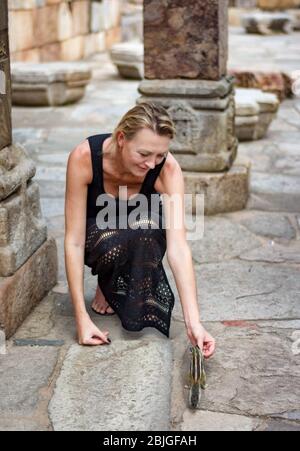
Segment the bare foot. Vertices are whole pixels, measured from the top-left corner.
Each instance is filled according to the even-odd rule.
[[[105,298],[103,294],[98,285],[97,284],[97,288],[95,296],[92,304],[92,308],[97,312],[102,314],[109,313],[114,313],[114,310],[110,307]]]

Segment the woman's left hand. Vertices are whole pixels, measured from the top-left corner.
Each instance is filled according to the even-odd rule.
[[[215,340],[204,328],[200,322],[195,325],[191,326],[187,329],[187,334],[193,346],[198,345],[206,359],[210,358],[214,354],[216,346]]]

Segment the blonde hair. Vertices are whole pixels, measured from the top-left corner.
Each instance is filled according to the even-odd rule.
[[[128,111],[122,118],[112,134],[111,141],[109,148],[112,146],[112,152],[116,152],[117,148],[117,136],[118,132],[123,132],[125,137],[128,141],[132,140],[138,131],[146,128],[151,130],[161,136],[167,136],[171,139],[175,138],[176,132],[175,125],[170,116],[165,108],[152,102],[142,102]]]

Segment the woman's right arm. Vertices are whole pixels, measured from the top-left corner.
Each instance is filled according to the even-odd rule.
[[[70,295],[74,309],[78,334],[79,343],[96,345],[110,342],[107,337],[108,331],[101,332],[94,324],[91,320],[86,309],[84,294],[84,260],[86,229],[86,216],[88,183],[90,183],[91,173],[91,162],[90,153],[87,140],[74,149],[69,156],[67,166],[66,181],[65,204],[65,236],[64,241],[65,263],[66,274],[68,282]]]

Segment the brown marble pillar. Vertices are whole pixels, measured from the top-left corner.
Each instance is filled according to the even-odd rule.
[[[0,352],[3,353],[3,345],[4,337],[10,337],[37,303],[43,298],[56,283],[57,279],[57,253],[55,240],[47,237],[47,230],[45,222],[41,215],[39,189],[33,179],[36,169],[34,164],[22,147],[12,144],[10,74],[8,36],[7,0],[1,0],[0,5]]]
[[[171,146],[171,150],[183,169],[190,192],[203,191],[203,185],[219,186],[218,177],[224,181],[224,189],[228,190],[228,177],[225,184],[224,172],[231,170],[236,158],[238,144],[235,134],[234,119],[235,111],[233,79],[227,75],[228,41],[228,0],[144,0],[144,61],[145,77],[139,87],[140,96],[136,102],[151,101],[161,104],[168,110],[176,125],[177,135]],[[224,198],[231,198],[230,202],[224,202],[218,193],[218,206],[216,206],[214,187],[210,197],[206,188],[206,212],[212,214],[222,210],[227,211],[241,209],[246,203],[248,192],[248,167],[239,168],[237,172],[241,172],[242,182],[239,196],[229,196],[224,192]],[[203,173],[215,173],[203,182]]]

